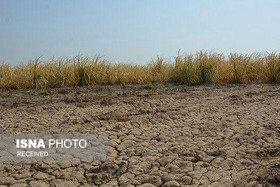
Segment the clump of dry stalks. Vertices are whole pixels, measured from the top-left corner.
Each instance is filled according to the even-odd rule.
[[[0,64],[0,88],[26,89],[27,88],[47,88],[76,86],[99,85],[137,84],[161,83],[172,82],[187,84],[199,84],[216,83],[220,84],[227,83],[240,83],[263,82],[275,82],[280,83],[280,54],[275,53],[268,53],[264,55],[258,54],[231,54],[227,56],[220,54],[209,52],[201,51],[193,55],[189,55],[179,54],[174,60],[174,62],[166,62],[163,58],[159,57],[146,65],[120,64],[111,63],[105,60],[100,56],[90,57],[86,57],[79,55],[72,58],[65,58],[53,59],[47,62],[40,62],[38,57],[26,64],[17,65],[12,67],[6,64]]]

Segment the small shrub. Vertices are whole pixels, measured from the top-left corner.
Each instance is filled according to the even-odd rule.
[[[154,85],[150,83],[148,85],[147,83],[144,87],[144,89],[150,90],[148,89],[154,89]]]

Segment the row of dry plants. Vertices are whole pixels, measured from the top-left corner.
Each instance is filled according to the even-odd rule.
[[[275,82],[280,83],[280,53],[252,54],[234,54],[226,55],[210,52],[201,51],[193,55],[179,54],[172,62],[168,62],[164,59],[159,57],[146,65],[123,64],[121,63],[111,63],[99,56],[91,57],[87,57],[79,55],[72,58],[64,58],[54,59],[47,62],[40,62],[40,58],[36,58],[28,63],[14,66],[13,67],[6,64],[0,65],[0,88],[26,89],[27,88],[47,88],[75,86],[96,85],[138,84],[161,83],[165,83],[170,82],[188,84],[200,84],[215,83],[219,84],[230,83],[270,82]]]

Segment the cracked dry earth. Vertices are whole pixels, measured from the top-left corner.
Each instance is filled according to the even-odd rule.
[[[144,187],[161,186],[167,187],[182,186],[280,186],[280,86],[267,84],[235,85],[214,85],[194,86],[174,85],[157,85],[152,89],[146,89],[142,86],[89,87],[75,88],[65,88],[45,90],[27,90],[23,91],[1,90],[0,95],[0,123],[1,133],[9,134],[30,133],[80,133],[103,134],[108,135],[109,140],[108,157],[106,162],[95,161],[90,163],[76,161],[55,163],[41,162],[4,162],[0,163],[0,186],[140,186]]]

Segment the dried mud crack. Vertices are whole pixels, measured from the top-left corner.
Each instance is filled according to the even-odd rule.
[[[105,162],[97,161],[88,163],[75,161],[54,163],[42,162],[0,162],[0,186],[140,186],[144,187],[161,186],[167,187],[184,186],[280,186],[280,86],[267,84],[254,84],[245,86],[237,85],[186,86],[182,85],[157,85],[152,89],[134,85],[130,86],[65,88],[46,90],[26,90],[22,91],[0,90],[0,123],[1,133],[7,134],[34,133],[78,133],[107,134],[109,139],[109,149],[108,158]]]

